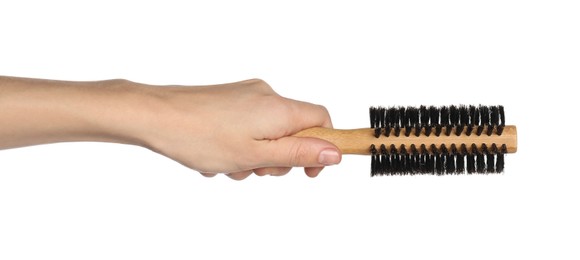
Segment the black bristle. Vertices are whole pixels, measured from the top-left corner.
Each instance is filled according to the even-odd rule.
[[[415,129],[415,136],[418,137],[421,135],[422,131],[422,127],[418,124],[417,124],[414,129]]]
[[[414,174],[413,166],[413,154],[409,153],[407,153],[406,156],[406,170],[407,168],[406,174]]]
[[[471,151],[466,155],[467,157],[467,172],[471,174],[476,172],[475,160],[476,152],[477,154],[477,149],[474,144],[473,146],[472,144]]]
[[[434,106],[430,106],[429,108],[430,122],[430,126],[435,126],[435,135],[438,136],[439,136],[441,132],[440,115],[440,109]],[[431,134],[431,127],[429,127],[429,131]]]
[[[466,106],[462,105],[460,106],[459,107],[459,121],[457,125],[455,127],[455,134],[456,136],[460,136],[463,131],[465,127],[469,125],[469,112]]]
[[[422,104],[419,108],[420,120],[421,126],[425,126],[430,124],[429,119],[430,117],[429,112],[427,107],[423,105]]]
[[[502,173],[504,168],[504,156],[506,156],[502,153],[501,153],[497,155],[496,162],[496,172],[498,173]]]
[[[381,144],[380,149],[380,153],[382,154],[386,154],[388,153],[386,148],[385,144]]]
[[[505,126],[505,117],[504,108],[501,104],[500,106],[498,106],[499,113],[500,123],[499,125],[501,126]]]
[[[405,127],[405,130],[404,135],[407,137],[409,137],[411,133],[411,132],[413,129],[413,127],[407,126],[409,127]]]
[[[392,162],[390,161],[390,157],[387,152],[386,148],[384,144],[382,144],[380,148],[380,152],[381,156],[380,155],[381,161],[381,171],[385,174],[390,174],[391,170],[392,172],[391,166]]]
[[[405,145],[401,145],[399,153],[400,159],[401,157],[400,164],[400,169],[399,173],[401,174],[405,174],[408,172],[407,155],[408,155],[406,149]]]
[[[450,136],[452,132],[453,128],[451,125],[447,125],[445,128],[445,134],[446,136]]]
[[[459,124],[465,126],[470,125],[470,119],[468,107],[464,105],[460,105],[459,108],[460,117],[460,121]]]
[[[497,127],[496,131],[498,135],[502,135],[504,127],[505,127],[505,118],[504,107],[500,105],[499,107],[498,105],[499,117],[500,122],[499,125]]]
[[[507,154],[507,148],[505,144],[503,144],[497,154],[496,162],[496,166],[495,168],[497,173],[502,173],[504,168],[504,157],[506,152]]]
[[[470,125],[479,125],[480,121],[480,117],[479,110],[476,106],[470,105],[469,107],[470,121]]]
[[[372,156],[371,167],[371,177],[383,174],[384,172],[382,168],[382,163],[380,160],[381,155],[379,154]]]
[[[444,165],[443,167],[443,162],[441,156],[441,154],[435,144],[432,144],[430,147],[432,155],[433,153],[434,166],[435,166],[434,170],[437,175],[442,175],[443,173]]]
[[[494,155],[493,156],[495,160],[495,163],[494,161],[490,162],[488,162],[488,167],[490,167],[489,165],[491,164],[494,169],[494,172],[499,173],[498,169],[497,168],[497,160],[499,160],[498,155],[500,151],[495,143],[493,143],[491,147],[490,153]]]
[[[405,128],[404,135],[408,137],[410,135],[413,128],[415,119],[414,112],[417,109],[413,107],[406,107],[408,108],[401,107],[402,111],[400,112],[404,114],[403,127]]]
[[[477,161],[476,168],[476,172],[481,173],[485,173],[486,166],[484,156],[481,152],[478,152],[476,155],[476,163]]]
[[[419,109],[418,109],[414,107],[408,107],[407,109],[407,113],[409,117],[409,123],[410,121],[409,129],[415,129],[415,136],[419,136],[421,132],[420,115]]]
[[[386,123],[392,127],[399,124],[397,117],[398,114],[396,109],[395,107],[391,107],[387,109],[386,119]]]
[[[480,105],[479,108],[481,119],[480,125],[490,125],[490,120],[489,107]]]
[[[426,173],[428,174],[435,175],[436,173],[436,159],[434,154],[430,153],[429,153],[427,158],[428,162],[427,166],[428,168]]]
[[[455,127],[455,134],[456,136],[460,136],[463,131],[464,127],[464,125],[459,125]]]
[[[414,153],[412,156],[412,173],[413,175],[422,173],[421,172],[420,167],[420,154],[418,153]]]
[[[390,163],[386,148],[384,144],[381,144],[380,149],[380,163],[381,161],[380,169],[383,174],[387,174],[391,171],[390,167]]]
[[[449,117],[449,107],[445,106],[441,106],[443,107],[440,107],[440,123],[441,125],[446,126],[450,124]]]
[[[487,127],[487,132],[485,133],[489,136],[491,136],[493,132],[494,127],[490,125]]]
[[[380,167],[377,162],[377,152],[376,148],[374,144],[373,143],[370,147],[371,157],[371,176],[375,176],[378,172],[378,168]]]
[[[381,133],[381,128],[378,128],[378,127],[374,129],[374,134],[375,138],[376,138],[380,137]]]
[[[460,173],[464,173],[465,169],[465,157],[467,154],[467,149],[465,144],[461,144],[460,149],[457,154],[456,159],[456,172]]]
[[[374,144],[371,144],[370,149],[371,154],[377,154],[377,150]]]
[[[379,107],[376,112],[376,116],[377,115],[379,119],[376,126],[375,131],[375,137],[378,138],[381,134],[381,128],[387,127],[386,126],[386,116],[385,118],[386,109],[382,107]]]
[[[440,135],[442,131],[442,127],[441,125],[437,125],[435,128],[435,134],[437,137],[440,136]]]
[[[441,109],[441,124],[444,128],[445,126],[445,135],[448,136],[451,134],[451,128],[452,126],[450,120],[450,111],[449,107],[445,106],[442,106]]]
[[[491,120],[491,118],[492,110],[487,106],[480,106],[480,111],[482,118],[481,117],[482,123],[481,121],[481,126],[486,126],[487,130],[486,133],[489,137],[492,133],[493,129],[493,124]]]
[[[404,128],[409,128],[411,119],[410,111],[406,110],[408,109],[404,107],[400,107],[401,119],[401,127]]]
[[[452,127],[459,127],[460,115],[460,113],[458,107],[454,105],[450,106],[450,126],[448,132],[451,133],[452,129]],[[456,133],[457,137],[461,132],[457,133],[457,130]]]
[[[398,137],[400,136],[401,128],[400,126],[395,126],[394,130],[394,134],[397,138]]]
[[[400,110],[399,108],[392,107],[394,108],[391,108],[392,123],[392,127],[395,129],[394,133],[397,138],[400,134],[401,128],[402,123],[401,122],[402,120]]]
[[[473,127],[472,125],[468,125],[466,130],[466,134],[467,136],[471,136],[472,130],[473,132]]]
[[[430,115],[429,124],[432,125],[439,125],[440,123],[440,109],[434,106],[430,106],[429,109],[429,117]]]
[[[391,131],[393,128],[395,124],[394,122],[396,118],[395,113],[395,108],[391,107],[392,108],[388,108],[385,112],[385,136],[389,137],[391,135]]]
[[[425,129],[424,133],[426,136],[430,136],[430,135],[432,131],[432,127],[429,125],[428,125],[423,128]]]
[[[426,163],[426,157],[427,155],[428,154],[420,152],[422,153],[419,153],[418,168],[418,173],[423,173],[423,174],[427,172]]]
[[[414,126],[419,124],[420,118],[419,109],[415,107],[407,107],[407,114],[409,118],[410,124],[410,126]]]
[[[498,106],[492,106],[489,108],[491,112],[491,125],[496,126],[500,125],[500,115]]]
[[[500,151],[499,150],[496,144],[494,143],[492,143],[492,145],[490,149],[490,152],[496,154]]]
[[[378,111],[379,123],[379,127],[385,127],[387,124],[387,120],[386,113],[387,109],[383,107],[379,107]]]
[[[396,108],[392,107],[387,110],[386,121],[388,129],[386,127],[385,131],[385,135],[388,136],[391,134],[391,129],[395,128],[395,126],[399,126],[399,124],[397,116],[398,114]]]
[[[497,125],[496,131],[497,135],[501,136],[503,132],[504,128],[504,126],[500,126],[502,125],[498,126]]]
[[[478,126],[476,131],[476,135],[479,136],[481,135],[484,129],[484,127],[485,126],[481,125],[479,126]]]
[[[436,162],[435,160],[436,168],[436,174],[438,175],[442,175],[446,172],[444,172],[444,167],[445,161],[444,154],[436,154],[438,155],[434,155]]]
[[[477,130],[477,135],[479,136],[483,133],[484,127],[489,125],[489,111],[488,107],[479,105],[481,106],[479,106],[480,123]]]
[[[455,126],[459,124],[460,116],[459,108],[457,106],[453,105],[452,104],[449,108],[450,118],[450,124],[453,126]]]
[[[377,120],[376,111],[376,107],[370,107],[369,109],[370,123],[370,127],[375,129]]]
[[[483,153],[481,151],[477,150],[477,148],[475,144],[472,144],[472,150],[475,150],[476,152],[476,172],[480,173],[484,173],[485,171],[485,161]]]
[[[483,143],[481,147],[482,153],[485,156],[486,170],[487,173],[493,173],[495,172],[494,165],[495,167],[494,159],[494,155],[490,150],[489,152],[487,145]]]
[[[405,107],[401,106],[402,107],[398,107],[398,112],[399,124],[401,127],[405,127],[406,123],[405,121],[406,117],[405,115],[406,109]]]
[[[419,162],[420,162],[419,157],[419,153],[414,144],[413,143],[410,147],[411,161],[411,174],[415,174],[419,172],[420,167]]]
[[[397,150],[395,146],[395,145],[392,144],[389,148],[389,159],[390,163],[389,165],[391,173],[391,174],[398,173],[399,169],[399,159]]]
[[[442,154],[443,152],[445,155],[445,171],[447,174],[451,174],[455,173],[455,156],[453,152],[448,151],[445,145],[441,145]],[[454,145],[453,147],[450,148],[454,148]]]
[[[447,173],[451,174],[452,173],[456,173],[456,164],[457,150],[454,143],[452,145],[450,148],[449,154],[447,159],[448,159],[447,163],[446,168]]]
[[[385,175],[383,174],[387,174],[388,175],[391,171],[389,167],[390,165],[389,159],[388,155],[384,154],[380,154],[380,167],[379,165],[380,174]]]
[[[476,106],[470,105],[469,108],[469,122],[466,133],[467,137],[468,135],[469,137],[474,129],[474,126],[479,124],[479,112]]]
[[[495,155],[491,153],[489,153],[485,156],[487,157],[486,160],[487,167],[486,171],[489,173],[494,173],[496,172],[494,166],[495,168]]]
[[[371,158],[371,177],[373,177],[377,175],[378,173],[378,167],[379,167],[376,161],[376,155],[372,155]]]
[[[429,120],[430,116],[429,112],[427,107],[422,105],[419,109],[420,119],[420,129],[417,129],[416,127],[416,136],[419,136],[421,133],[421,129],[425,129],[425,135],[428,136],[430,135],[431,127]]]
[[[429,171],[428,158],[429,155],[425,144],[421,144],[420,149],[420,169],[421,173],[426,173]]]

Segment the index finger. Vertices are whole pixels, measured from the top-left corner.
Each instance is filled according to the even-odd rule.
[[[302,130],[313,127],[318,127],[333,128],[333,127],[330,115],[328,111],[324,106],[296,100],[288,99],[293,105],[292,115],[292,119],[296,126],[293,132],[295,133]]]

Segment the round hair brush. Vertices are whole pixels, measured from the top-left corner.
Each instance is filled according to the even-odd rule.
[[[449,174],[500,173],[504,171],[504,157],[506,153],[514,153],[517,149],[517,133],[516,126],[505,125],[505,115],[503,106],[453,106],[387,107],[370,107],[370,128],[343,130],[318,127],[307,129],[295,134],[295,136],[320,138],[333,143],[345,154],[371,155],[371,176],[384,175],[430,174],[439,175]]]

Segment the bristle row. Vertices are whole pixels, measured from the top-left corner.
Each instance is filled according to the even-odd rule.
[[[435,145],[428,146],[422,144],[418,149],[414,144],[408,148],[403,145],[399,147],[392,145],[388,147],[383,144],[378,148],[374,145],[370,146],[371,155],[371,176],[384,175],[405,175],[428,174],[434,175],[455,174],[480,174],[499,173],[503,172],[504,166],[504,157],[507,152],[507,148],[505,144],[498,146],[493,143],[490,148],[483,144],[478,148],[476,144],[469,146],[462,144],[458,147],[453,144],[449,147],[442,145],[438,147]]]
[[[369,111],[370,115],[371,128],[375,128],[375,137],[379,137],[383,133],[386,137],[391,135],[398,136],[402,135],[409,136],[413,134],[418,137],[422,134],[429,136],[432,134],[439,136],[442,134],[449,136],[453,134],[458,136],[464,133],[467,135],[475,134],[479,136],[485,134],[489,136],[493,134],[501,135],[505,126],[505,115],[503,106],[458,106],[453,105],[437,107],[435,106],[405,107],[371,107]]]

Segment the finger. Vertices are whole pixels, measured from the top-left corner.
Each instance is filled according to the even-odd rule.
[[[307,176],[311,177],[313,178],[318,176],[320,172],[325,168],[323,167],[305,167],[304,170]]]
[[[232,173],[225,174],[230,178],[236,180],[242,180],[246,178],[253,173],[252,172],[251,170],[247,170],[249,171],[244,171]]]
[[[265,168],[260,168],[254,169],[254,173],[259,176],[271,175],[272,176],[281,176],[287,174],[291,169],[291,167],[263,167]]]
[[[210,177],[209,178],[217,176],[216,175],[216,173],[212,173],[200,172],[200,174],[206,177]]]
[[[324,106],[316,105],[311,103],[289,99],[294,107],[292,116],[295,127],[294,132],[297,132],[304,129],[313,127],[320,126],[328,128],[333,128],[330,116],[328,110]]]
[[[265,146],[263,150],[265,155],[264,161],[268,163],[267,167],[292,167],[296,166],[303,167],[319,167],[337,164],[341,161],[341,154],[338,148],[333,144],[327,141],[321,139],[305,137],[299,137],[289,136],[275,140],[271,140],[263,143]]]

